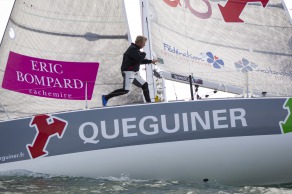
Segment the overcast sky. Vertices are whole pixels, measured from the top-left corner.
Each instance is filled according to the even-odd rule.
[[[0,37],[1,41],[5,30],[6,25],[12,9],[13,3],[14,5],[14,0],[0,0],[0,35],[1,39]]]

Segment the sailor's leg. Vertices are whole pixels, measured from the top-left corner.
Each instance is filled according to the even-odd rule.
[[[121,74],[123,74],[123,88],[119,89],[116,90],[107,95],[104,96],[105,100],[107,101],[112,98],[118,96],[126,94],[132,89],[132,83],[134,79],[134,72],[130,71],[125,71]]]
[[[123,95],[128,93],[129,91],[122,88],[123,89],[118,89],[114,91],[107,95],[105,95],[105,98],[107,101],[112,98],[118,96]]]
[[[151,102],[150,95],[149,91],[148,84],[140,75],[137,71],[135,74],[135,80],[133,82],[134,85],[138,87],[142,88],[144,97],[146,102]]]
[[[146,102],[151,102],[150,94],[148,86],[148,84],[146,81],[142,86],[143,93],[145,98]]]

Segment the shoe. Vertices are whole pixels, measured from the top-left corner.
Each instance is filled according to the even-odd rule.
[[[106,100],[106,96],[104,95],[102,95],[102,102],[103,106],[107,106],[108,101]]]

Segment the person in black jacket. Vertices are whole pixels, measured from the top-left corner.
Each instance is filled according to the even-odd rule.
[[[133,43],[131,44],[124,54],[122,63],[121,68],[123,79],[123,88],[119,89],[116,90],[107,95],[102,95],[102,102],[103,106],[107,105],[108,100],[114,97],[126,94],[132,89],[132,84],[133,84],[138,87],[142,88],[143,92],[146,102],[151,102],[148,86],[148,83],[141,77],[139,72],[140,66],[140,64],[147,64],[152,63],[156,64],[157,60],[151,60],[145,59],[147,53],[139,51],[145,46],[147,39],[147,38],[143,36],[137,36],[136,41],[135,39],[135,44]]]

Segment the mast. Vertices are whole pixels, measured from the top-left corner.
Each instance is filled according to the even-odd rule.
[[[152,43],[151,34],[151,30],[149,20],[148,4],[148,0],[140,0],[141,9],[142,21],[142,31],[143,33],[148,39],[144,48],[145,53],[146,51],[147,56],[149,59],[153,59]],[[147,79],[150,95],[151,101],[154,102],[155,100],[156,91],[156,87],[153,70],[154,70],[154,65],[152,64],[147,64],[145,65],[146,71],[146,81]]]

